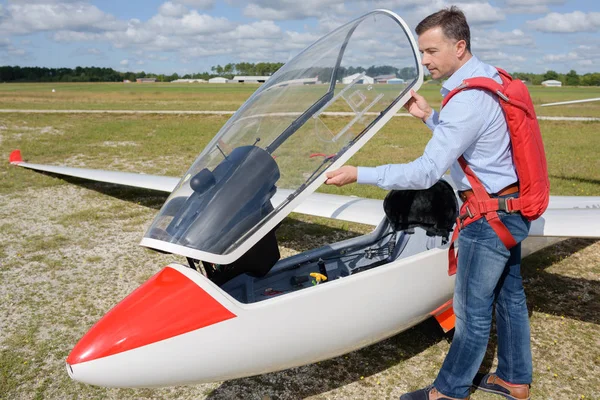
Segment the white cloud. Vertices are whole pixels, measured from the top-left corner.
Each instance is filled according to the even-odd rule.
[[[0,55],[5,54],[12,56],[21,57],[21,58],[27,55],[28,57],[28,54],[26,50],[19,48],[17,48],[12,45],[10,40],[6,38],[0,38]]]
[[[329,13],[347,13],[345,5],[353,1],[334,0],[259,0],[251,3],[245,7],[243,12],[245,16],[252,18],[257,18],[269,20],[295,20],[313,17],[317,18]]]
[[[562,5],[566,3],[566,0],[504,0],[505,7],[506,13],[517,14],[536,14],[545,13],[549,11],[548,5]]]
[[[84,47],[80,47],[78,48],[72,52],[73,55],[78,56],[102,56],[103,52],[100,50],[96,48]]]
[[[221,17],[215,17],[205,14],[199,14],[195,9],[178,18],[169,17],[159,14],[154,16],[146,23],[141,25],[139,29],[148,29],[154,34],[189,35],[194,35],[211,34],[226,31],[231,29],[234,25],[228,19]]]
[[[542,32],[563,33],[588,32],[594,32],[600,30],[600,12],[596,12],[584,13],[580,11],[573,11],[575,12],[562,14],[554,12],[549,14],[542,18],[527,22],[531,27]]]
[[[11,34],[26,34],[43,31],[65,30],[96,31],[121,29],[124,22],[117,21],[115,17],[99,10],[96,6],[81,2],[66,3],[52,4],[9,4],[4,12],[4,16],[0,22],[0,32]]]
[[[15,60],[24,59],[20,54],[27,56],[26,50],[13,47],[10,43],[16,43],[26,49],[36,45],[38,40],[26,45],[13,35],[24,35],[39,32],[47,32],[47,38],[60,42],[82,42],[78,56],[102,56],[103,61],[120,53],[122,57],[111,60],[111,65],[130,68],[142,66],[153,72],[164,67],[163,61],[178,63],[186,62],[196,66],[193,70],[202,70],[218,63],[246,61],[286,61],[322,36],[362,13],[377,8],[389,8],[398,12],[412,28],[426,16],[450,5],[456,5],[464,11],[471,26],[473,52],[482,59],[510,70],[532,71],[531,65],[539,69],[549,65],[551,69],[560,70],[560,64],[570,69],[595,70],[600,63],[600,44],[592,44],[594,35],[600,28],[600,12],[574,12],[566,14],[551,13],[518,29],[508,30],[501,22],[521,7],[522,13],[529,14],[535,10],[546,10],[549,6],[565,4],[565,0],[458,0],[458,4],[448,0],[334,0],[250,0],[226,0],[227,7],[237,7],[239,12],[250,18],[247,22],[233,21],[214,12],[201,11],[212,7],[217,3],[213,0],[161,0],[156,6],[154,15],[143,19],[119,19],[104,10],[103,2],[87,0],[0,0],[0,49],[4,57],[13,54]],[[382,24],[376,24],[377,32],[364,32],[358,29],[353,38],[354,47],[371,49],[367,60],[357,51],[356,61],[378,63],[395,54],[404,54],[407,50],[399,46]],[[571,45],[544,48],[543,35],[531,36],[532,28],[545,32],[590,31],[592,39],[582,39],[580,35],[574,36]],[[386,37],[387,42],[379,51],[373,41],[381,37]],[[303,28],[284,21],[307,19]],[[99,52],[107,45],[123,50],[117,52]],[[129,62],[120,65],[121,60]]]
[[[577,53],[575,52],[570,52],[566,54],[549,54],[544,56],[542,60],[549,62],[560,62],[577,60],[579,57]]]
[[[47,4],[66,3],[75,3],[86,2],[86,0],[8,0],[9,5],[10,4]]]
[[[10,54],[16,56],[23,56],[27,53],[24,49],[10,48],[8,50],[9,55]]]
[[[168,17],[179,17],[187,13],[188,9],[184,6],[180,4],[176,4],[170,1],[163,3],[159,8],[159,14]]]
[[[501,21],[505,19],[505,15],[502,10],[487,3],[457,3],[456,4],[464,13],[470,25],[485,24]]]
[[[57,32],[56,32],[51,36],[54,41],[61,42],[69,42],[92,41],[102,39],[101,35],[97,33],[86,32],[70,31],[66,31],[62,30]]]
[[[379,0],[377,1],[363,1],[362,5],[370,9],[378,8],[393,9],[404,8],[402,9],[411,8],[422,4],[423,0]]]
[[[244,39],[267,38],[273,38],[281,37],[282,33],[281,28],[272,21],[259,21],[250,24],[237,26],[234,30],[226,34],[226,36],[232,39]]]
[[[580,46],[574,50],[564,53],[546,54],[540,62],[544,64],[547,68],[548,64],[553,64],[550,69],[559,69],[568,70],[573,69],[577,66],[580,66],[584,71],[589,72],[597,71],[597,67],[600,63],[600,46],[595,45],[591,46],[586,45],[584,46]]]
[[[500,51],[485,51],[478,54],[479,58],[484,61],[490,63],[495,64],[499,62],[510,62],[512,63],[517,62],[521,63],[527,60],[524,56],[517,56]],[[507,66],[503,68],[508,68]]]
[[[503,46],[511,46],[531,48],[535,47],[535,41],[533,37],[518,29],[509,32],[505,32],[497,30],[482,30],[478,29],[471,32],[471,47],[474,52],[499,49]]]
[[[544,5],[542,6],[553,5],[561,5],[566,3],[566,0],[505,0],[506,6],[520,6],[518,5],[527,6],[537,6]]]
[[[125,59],[124,59],[120,61],[120,65],[124,66],[128,66],[129,64],[129,60]]]
[[[182,4],[198,9],[206,10],[211,9],[214,5],[214,1],[212,0],[176,0],[176,2]]]

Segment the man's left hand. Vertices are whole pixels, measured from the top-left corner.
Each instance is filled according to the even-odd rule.
[[[330,185],[334,185],[340,187],[349,184],[357,182],[357,167],[351,166],[344,166],[338,169],[327,173],[326,175],[327,179],[324,184]]]

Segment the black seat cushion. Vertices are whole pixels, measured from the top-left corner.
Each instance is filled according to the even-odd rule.
[[[420,190],[392,190],[386,197],[384,201],[384,210],[394,229],[399,230],[405,230],[417,227],[425,229],[428,235],[448,237],[450,233],[458,215],[458,203],[454,191],[448,182],[441,180],[428,189]]]

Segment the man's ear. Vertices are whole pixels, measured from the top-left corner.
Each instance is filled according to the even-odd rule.
[[[458,58],[462,58],[466,51],[467,51],[466,46],[466,41],[464,40],[459,40],[456,44],[456,54]]]

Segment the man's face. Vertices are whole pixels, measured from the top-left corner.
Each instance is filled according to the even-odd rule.
[[[455,72],[460,67],[460,63],[457,42],[446,37],[443,32],[441,27],[435,27],[422,33],[418,38],[419,49],[422,55],[422,63],[429,71],[433,79],[447,78]]]

